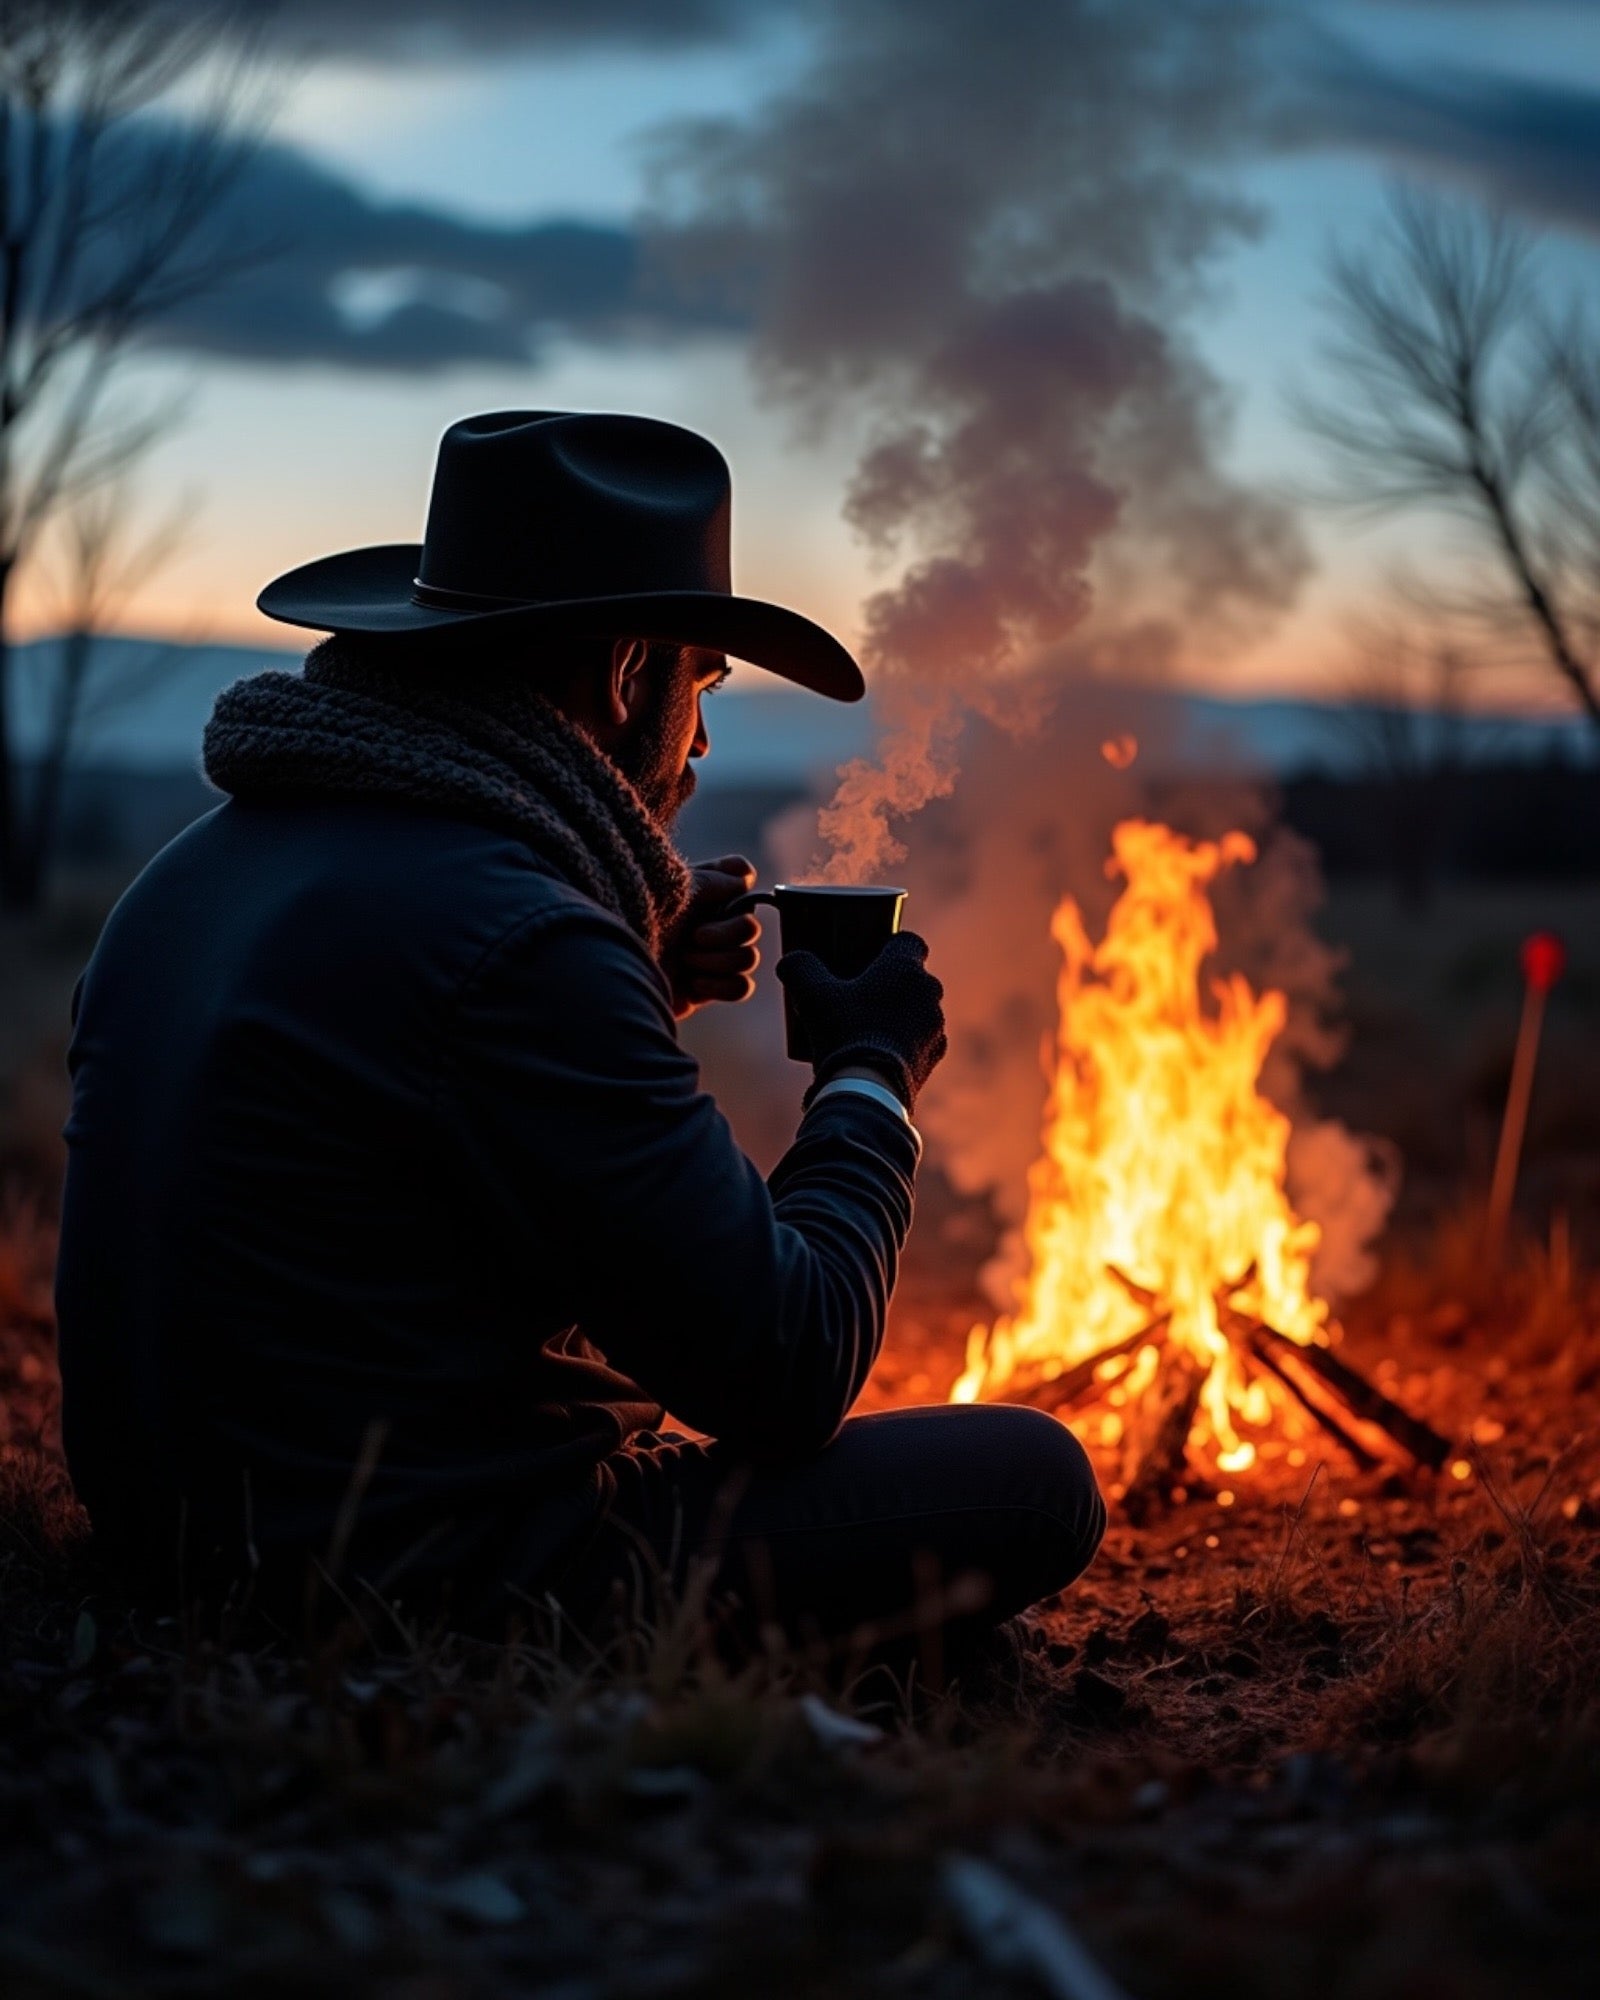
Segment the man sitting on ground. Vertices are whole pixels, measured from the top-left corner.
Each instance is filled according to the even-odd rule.
[[[325,557],[267,587],[263,611],[332,634],[297,673],[261,673],[222,695],[204,739],[207,775],[229,798],[155,857],[111,914],[77,994],[58,1294],[67,1457],[97,1534],[152,1584],[194,1593],[241,1583],[287,1616],[311,1575],[356,1602],[372,1593],[495,1632],[531,1596],[594,1625],[629,1578],[713,1557],[728,1604],[801,1636],[903,1631],[932,1585],[963,1583],[944,1608],[966,1631],[1005,1617],[1076,1578],[1099,1543],[1105,1513],[1084,1455],[1066,1428],[1026,1408],[944,1407],[846,1419],[878,1354],[922,1148],[909,1114],[945,1046],[940,989],[908,933],[848,982],[798,952],[777,967],[815,1049],[815,1077],[794,1144],[765,1183],[740,1150],[675,1031],[695,1005],[748,998],[756,962],[754,918],[721,914],[754,877],[737,857],[690,872],[667,839],[709,741],[700,706],[735,654],[832,698],[857,699],[863,681],[845,649],[805,618],[730,593],[728,467],[708,441],[673,425],[625,416],[505,411],[456,423],[442,441],[424,542]],[[659,1432],[665,1409],[705,1438]]]

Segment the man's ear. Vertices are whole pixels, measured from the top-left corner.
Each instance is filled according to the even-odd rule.
[[[649,642],[641,638],[619,638],[613,643],[607,689],[607,718],[613,725],[622,726],[628,722],[642,687],[640,674],[649,656]]]

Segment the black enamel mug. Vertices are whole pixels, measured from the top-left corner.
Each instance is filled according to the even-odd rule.
[[[887,886],[843,886],[779,883],[770,890],[749,891],[719,912],[719,920],[764,903],[777,908],[782,951],[811,950],[839,978],[852,978],[864,971],[899,928],[906,890]],[[785,993],[786,1054],[801,1063],[812,1060],[807,1037],[789,994]]]

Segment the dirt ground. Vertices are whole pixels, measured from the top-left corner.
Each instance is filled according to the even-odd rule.
[[[1298,1995],[1451,2000],[1589,1992],[1600,1935],[1600,1291],[1562,1244],[1522,1245],[1508,1273],[1482,1274],[1470,1217],[1392,1257],[1345,1350],[1453,1439],[1463,1478],[1358,1474],[1331,1445],[1236,1482],[1231,1506],[1195,1475],[1185,1501],[1139,1529],[1118,1518],[1083,1584],[1010,1632],[966,1685],[938,1697],[846,1686],[819,1664],[776,1655],[736,1675],[718,1663],[693,1605],[639,1635],[627,1656],[574,1663],[531,1641],[477,1648],[388,1625],[306,1655],[224,1641],[130,1614],[74,1545],[54,1454],[48,1227],[15,1208],[0,1236],[0,1987],[10,1996],[313,1992],[404,1996],[770,1994]]]

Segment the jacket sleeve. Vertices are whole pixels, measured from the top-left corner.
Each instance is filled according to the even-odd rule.
[[[569,1287],[576,1321],[609,1361],[685,1422],[756,1456],[814,1451],[832,1438],[861,1389],[879,1350],[899,1255],[909,1229],[920,1140],[904,1121],[863,1095],[834,1093],[813,1106],[768,1184],[742,1152],[677,1037],[666,988],[654,963],[619,923],[566,909],[531,919],[490,952],[461,995],[445,1081],[477,1188],[557,1264],[540,1275]]]

